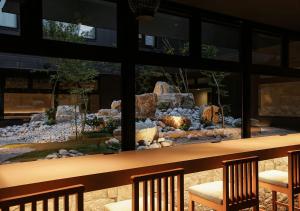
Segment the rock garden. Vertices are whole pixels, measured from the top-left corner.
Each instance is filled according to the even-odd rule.
[[[136,95],[136,144],[137,150],[153,149],[173,146],[180,144],[206,142],[215,142],[232,139],[239,139],[241,136],[241,118],[222,115],[221,108],[215,105],[204,105],[196,106],[193,93],[181,93],[173,86],[165,82],[158,81],[155,85],[153,92],[139,95]],[[62,105],[58,106],[54,111],[51,109],[44,113],[35,114],[31,117],[31,121],[22,125],[17,125],[0,128],[0,148],[13,145],[17,145],[11,151],[7,149],[0,152],[0,162],[3,162],[9,158],[33,151],[29,149],[35,144],[56,143],[65,143],[71,141],[82,141],[87,144],[93,142],[98,146],[105,147],[105,151],[109,150],[116,153],[120,150],[121,134],[121,109],[122,103],[119,99],[111,103],[111,108],[107,109],[102,109],[95,113],[82,113],[78,106]],[[78,153],[74,153],[69,149],[59,148],[41,158],[48,159],[71,157],[85,154],[92,154],[96,152],[85,151],[85,153],[74,150]],[[18,144],[26,144],[26,150],[19,150]],[[259,121],[252,119],[252,125],[259,125]],[[100,149],[97,153],[103,153]]]

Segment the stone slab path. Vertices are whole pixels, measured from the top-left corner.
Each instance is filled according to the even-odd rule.
[[[35,149],[29,148],[18,148],[10,149],[4,148],[0,148],[0,163],[2,163],[6,161],[11,158],[18,156],[25,153],[33,151]]]

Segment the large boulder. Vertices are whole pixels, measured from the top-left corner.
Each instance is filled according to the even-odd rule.
[[[173,116],[167,115],[165,116],[160,120],[166,125],[177,129],[186,128],[188,129],[191,125],[191,120],[186,117],[182,116]]]
[[[153,141],[158,139],[159,135],[159,131],[158,128],[154,122],[153,122],[149,119],[148,119],[144,122],[142,121],[136,122],[136,141],[137,143],[141,141],[143,141],[147,143],[147,145],[148,145],[153,142]]]
[[[157,83],[156,81],[155,87],[153,93],[154,93],[158,96],[162,95],[163,94],[174,93],[178,93],[178,89],[174,86],[171,85],[166,82],[158,81]]]
[[[158,104],[167,104],[171,107],[173,108],[177,107],[188,108],[193,108],[195,105],[194,95],[191,93],[166,93],[168,94],[164,94],[158,95]]]
[[[100,109],[97,114],[99,116],[108,116],[112,117],[117,116],[119,115],[119,111],[116,109]]]
[[[56,117],[56,121],[58,122],[62,122],[74,120],[75,116],[75,111],[79,116],[79,108],[77,105],[75,110],[75,106],[66,105],[62,105],[57,107]]]
[[[136,96],[136,118],[151,118],[155,116],[156,109],[157,103],[157,95],[153,93],[145,93],[147,94],[137,95]]]
[[[142,141],[142,140],[148,143],[149,144],[154,140],[158,139],[159,135],[159,131],[157,127],[155,126],[151,128],[137,129],[136,132],[136,142]]]
[[[121,100],[116,100],[118,101],[113,101],[111,105],[111,109],[115,109],[119,111],[120,113],[121,109]]]
[[[201,110],[200,114],[200,118],[202,122],[209,124],[215,124],[219,123],[220,117],[219,119],[219,114],[220,108],[218,106],[212,105],[209,105],[205,106],[201,106],[200,109]]]

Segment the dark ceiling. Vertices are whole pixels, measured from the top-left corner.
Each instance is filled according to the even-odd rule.
[[[197,7],[208,10],[213,11],[254,21],[267,24],[281,27],[286,28],[292,30],[300,31],[300,0],[173,0],[178,2],[195,7]]]

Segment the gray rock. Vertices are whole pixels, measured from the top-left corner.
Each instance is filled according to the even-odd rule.
[[[178,89],[176,87],[169,84],[167,82],[157,81],[155,85],[155,87],[153,93],[154,93],[159,96],[159,95],[171,93],[178,93]]]
[[[46,117],[45,113],[39,113],[37,114],[33,114],[31,117],[30,123],[31,122],[36,122],[37,121],[42,122],[46,121]]]
[[[45,159],[55,159],[59,158],[59,155],[57,153],[53,153],[48,155],[47,155]]]
[[[56,117],[56,121],[58,122],[62,122],[69,121],[73,120],[75,115],[75,112],[79,114],[79,108],[77,105],[76,110],[74,106],[64,105],[62,105],[57,107]]]
[[[173,141],[169,140],[165,140],[165,141],[160,142],[160,145],[163,147],[171,147],[173,145]]]
[[[76,150],[69,150],[69,153],[73,154],[77,154],[80,153]]]
[[[152,143],[149,147],[149,149],[157,149],[163,147],[158,143]]]
[[[64,149],[61,149],[57,152],[61,155],[68,155],[70,153],[68,151]]]
[[[137,150],[146,150],[150,148],[147,146],[139,146],[138,145]]]
[[[239,119],[234,119],[236,120],[232,121],[232,126],[235,127],[241,127],[242,126],[242,122],[241,118],[237,118]]]

